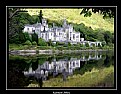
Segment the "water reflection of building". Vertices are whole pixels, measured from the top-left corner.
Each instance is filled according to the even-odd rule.
[[[75,69],[80,68],[80,61],[85,61],[94,60],[92,59],[97,60],[102,58],[102,57],[101,55],[96,54],[94,55],[95,56],[89,55],[87,59],[86,56],[82,56],[82,57],[78,59],[76,58],[72,58],[69,60],[65,59],[61,59],[57,61],[56,59],[52,60],[52,61],[50,64],[49,61],[45,61],[42,65],[38,65],[38,68],[34,71],[33,71],[31,66],[28,71],[24,71],[24,75],[27,76],[33,76],[37,78],[37,79],[42,78],[44,80],[46,80],[49,75],[52,74],[53,76],[57,76],[58,74],[62,74],[63,76],[63,74],[67,76],[70,75],[72,75]]]
[[[93,55],[89,55],[87,59],[86,56],[82,56],[80,59],[80,61],[85,61],[94,60],[98,60],[102,58],[102,55],[98,55],[98,53],[96,56],[96,53],[93,57]]]

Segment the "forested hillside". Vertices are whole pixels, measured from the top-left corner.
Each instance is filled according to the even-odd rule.
[[[86,24],[84,25],[90,27],[94,30],[100,28],[105,30],[106,31],[114,32],[114,21],[113,17],[112,19],[103,19],[103,16],[98,13],[94,14],[93,12],[93,15],[90,17],[84,17],[84,15],[80,15],[81,9],[42,9],[41,8],[43,16],[43,17],[51,20],[59,21],[65,18],[67,19],[67,21],[72,23],[79,24],[81,23]],[[38,15],[40,10],[40,9],[28,9],[27,10],[30,15]]]
[[[24,26],[27,24],[34,24],[38,22],[41,22],[42,18],[46,18],[48,23],[49,27],[53,27],[52,26],[54,22],[56,26],[62,26],[63,22],[64,19],[66,18],[68,24],[72,24],[76,32],[80,32],[80,37],[83,38],[88,41],[100,41],[107,44],[107,45],[112,46],[113,46],[114,42],[114,29],[113,31],[114,25],[113,18],[109,19],[103,19],[103,16],[97,13],[92,15],[91,17],[84,17],[84,15],[80,15],[81,10],[79,9],[25,9],[29,11],[27,12],[20,12],[15,15],[10,19],[9,26],[9,43],[12,44],[14,43],[17,44],[29,45],[28,44],[36,45],[34,44],[39,45],[46,46],[47,44],[40,39],[40,42],[36,34],[31,36],[30,38],[28,33],[23,33]],[[16,9],[9,9],[9,14],[14,13],[15,10],[16,12]],[[50,45],[49,43],[48,45]],[[43,11],[40,11],[41,10]]]

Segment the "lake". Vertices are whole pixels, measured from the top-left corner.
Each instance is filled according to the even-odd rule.
[[[8,88],[22,88],[37,87],[41,88],[46,87],[114,87],[114,52],[112,51],[94,51],[92,52],[86,51],[84,52],[71,54],[45,55],[26,55],[22,56],[16,55],[9,55],[9,59],[7,64],[8,74],[7,78],[8,82],[7,84]]]

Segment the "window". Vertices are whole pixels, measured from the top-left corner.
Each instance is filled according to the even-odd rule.
[[[79,35],[77,35],[76,38],[79,38]]]
[[[54,38],[56,36],[56,32],[54,32]]]
[[[71,39],[71,33],[73,32],[70,32],[70,41]]]
[[[44,34],[42,34],[42,39],[44,36]]]
[[[46,40],[47,38],[47,32],[46,34]]]
[[[75,39],[75,34],[73,34],[73,39]]]
[[[26,29],[29,31],[29,28]]]

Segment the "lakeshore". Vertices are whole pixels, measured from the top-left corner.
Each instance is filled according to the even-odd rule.
[[[79,50],[52,50],[48,49],[50,50],[15,50],[9,51],[9,54],[14,54],[25,55],[23,54],[27,55],[28,53],[28,55],[41,54],[56,54],[63,53],[61,54],[72,53],[77,53],[86,52],[90,52],[103,51],[110,51],[107,49],[103,50],[105,49],[99,49],[91,50],[93,49]]]

